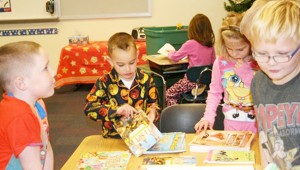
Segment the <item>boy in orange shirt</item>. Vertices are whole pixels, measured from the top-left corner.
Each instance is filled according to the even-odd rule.
[[[41,98],[51,97],[54,93],[54,72],[50,69],[48,56],[38,43],[26,41],[7,44],[1,47],[0,48],[0,85],[4,90],[3,99],[0,103],[0,169],[12,170],[19,169],[31,169],[39,170],[41,169],[48,170],[53,170],[53,153],[48,134],[49,130],[45,106]]]

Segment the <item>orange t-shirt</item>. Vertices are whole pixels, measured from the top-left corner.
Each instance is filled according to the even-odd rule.
[[[3,99],[0,103],[0,163],[0,169],[5,169],[9,161],[13,155],[18,158],[19,154],[23,151],[25,147],[31,145],[42,146],[40,125],[38,120],[34,114],[31,107],[25,102],[15,98],[7,95],[8,94],[3,94]]]

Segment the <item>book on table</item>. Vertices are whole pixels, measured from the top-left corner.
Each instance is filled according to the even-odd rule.
[[[131,156],[131,153],[128,151],[100,151],[98,152],[89,152],[81,154],[81,157],[78,163],[77,168],[79,170],[96,170],[103,169],[126,170]]]
[[[145,152],[160,140],[162,136],[161,132],[157,129],[157,128],[148,118],[148,117],[143,110],[139,109],[138,112],[133,114],[133,117],[125,119],[120,119],[113,125],[116,130],[121,137],[134,155],[137,157],[141,155]]]
[[[162,133],[163,137],[153,146],[148,150],[144,153],[147,154],[155,154],[170,153],[174,153],[185,152],[186,150],[185,133],[181,132],[173,132],[169,133]]]
[[[193,167],[197,165],[197,160],[195,156],[155,156],[151,157],[147,157],[143,159],[143,162],[141,166],[140,167],[141,170],[157,169],[162,168],[177,168],[179,167],[184,169],[184,167],[186,168]]]
[[[233,131],[211,130],[206,130],[208,131],[203,131],[198,134],[195,135],[192,140],[189,144],[190,150],[192,152],[208,152],[211,150],[236,150],[249,151],[251,146],[251,143],[255,135],[253,132],[249,131]]]
[[[254,151],[244,151],[226,150],[210,150],[204,162],[208,163],[221,164],[255,164],[255,155]]]

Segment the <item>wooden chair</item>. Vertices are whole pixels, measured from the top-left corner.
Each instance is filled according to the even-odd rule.
[[[159,128],[161,132],[180,132],[191,133],[195,133],[194,126],[199,120],[203,117],[206,105],[207,104],[201,103],[197,103],[195,104],[191,103],[188,103],[184,104],[179,104],[170,106],[162,110],[160,121],[159,124]],[[217,130],[223,130],[224,128],[223,122],[224,118],[224,116],[222,112],[222,107],[220,106],[217,110],[217,116],[213,128]]]
[[[180,103],[205,103],[206,101],[207,96],[207,92],[209,89],[209,85],[211,81],[211,79],[212,65],[207,65],[205,66],[197,66],[188,68],[186,74],[189,81],[192,82],[196,83],[196,86],[195,91],[198,91],[198,89],[201,85],[205,85],[206,86],[202,94],[198,95],[193,95],[191,91],[184,93],[181,94],[181,99]]]

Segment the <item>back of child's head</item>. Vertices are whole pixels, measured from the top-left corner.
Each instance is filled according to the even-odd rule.
[[[203,45],[205,46],[212,47],[213,47],[215,42],[215,38],[214,33],[212,28],[211,23],[208,17],[203,14],[196,14],[192,19],[189,24],[188,31],[188,35],[189,39],[192,39],[197,41]]]
[[[111,55],[115,49],[120,49],[126,51],[130,51],[128,50],[134,49],[136,52],[136,47],[134,38],[129,34],[124,32],[118,32],[111,36],[108,41],[108,50],[110,57]]]
[[[245,42],[249,43],[248,39],[240,32],[240,24],[243,17],[244,13],[241,13],[229,12],[225,18],[223,19],[221,27],[219,31],[219,39],[217,43],[217,54],[220,56],[228,57],[228,55],[225,44],[225,41],[232,40],[240,40],[241,42]]]
[[[300,43],[300,0],[274,0],[270,1],[264,0],[257,0],[250,9],[246,12],[245,17],[241,24],[241,31],[247,36],[251,43],[254,43],[258,41],[264,41],[274,43],[276,43],[277,39],[280,38],[293,40],[296,43]]]
[[[40,54],[40,45],[34,42],[28,41],[19,41],[21,42],[16,42],[7,44],[0,47],[0,85],[5,91],[9,88],[8,86],[11,81],[17,76],[24,75],[28,74],[30,69],[34,63],[33,62],[33,57]]]

